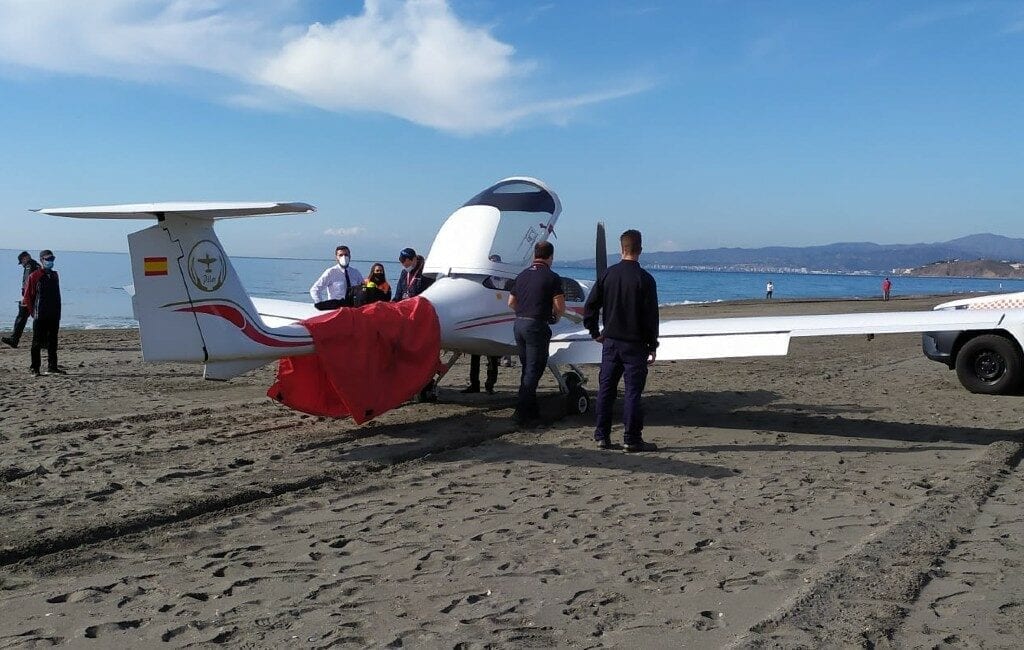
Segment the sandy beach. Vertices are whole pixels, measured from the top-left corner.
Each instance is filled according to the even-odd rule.
[[[469,360],[451,370],[437,404],[407,404],[364,426],[291,412],[264,396],[275,370],[270,366],[227,383],[204,382],[200,366],[142,364],[136,330],[63,331],[61,359],[68,376],[29,377],[27,347],[0,350],[0,491],[0,648],[49,646],[142,647],[225,643],[250,647],[823,647],[1013,647],[1024,637],[1024,521],[1021,517],[1022,398],[970,395],[950,371],[922,356],[919,335],[796,339],[788,357],[657,363],[648,382],[646,438],[663,448],[657,455],[596,450],[590,416],[562,418],[538,430],[518,431],[511,422],[519,369],[501,368],[496,395],[463,395]],[[942,298],[900,300],[713,304],[665,309],[667,318],[929,309]],[[552,417],[563,409],[552,379],[544,377],[542,408]],[[597,388],[597,370],[590,367],[589,389]]]

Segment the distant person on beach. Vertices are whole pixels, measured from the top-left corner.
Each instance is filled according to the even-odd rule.
[[[29,276],[24,290],[23,303],[33,318],[33,338],[31,348],[31,373],[36,376],[40,375],[41,363],[41,349],[47,347],[48,359],[47,374],[66,374],[58,365],[57,348],[59,327],[61,315],[61,298],[58,273],[53,270],[55,255],[47,249],[40,252],[41,267]]]
[[[881,285],[883,296],[883,301],[888,301],[890,298],[890,293],[892,285],[891,280],[887,277],[882,281]]]
[[[766,284],[766,299],[771,300],[773,297],[773,293],[774,287],[773,282],[769,280]]]
[[[539,422],[540,416],[536,395],[537,386],[547,366],[551,333],[550,325],[556,323],[565,311],[565,303],[563,285],[560,276],[551,269],[555,248],[549,241],[535,243],[533,261],[530,267],[518,274],[508,300],[508,306],[515,312],[514,333],[521,364],[521,374],[517,406],[514,415],[517,424],[529,427]]]
[[[621,261],[611,267],[597,280],[585,304],[584,324],[594,339],[603,345],[596,409],[595,439],[600,450],[618,448],[611,441],[612,411],[620,377],[625,379],[623,422],[624,426],[623,446],[626,452],[658,451],[654,443],[644,441],[642,436],[644,420],[641,398],[646,382],[649,364],[655,361],[659,330],[659,313],[656,281],[638,262],[642,249],[642,234],[636,230],[627,230],[620,237]]]
[[[351,256],[349,246],[339,245],[336,249],[336,264],[326,269],[311,287],[309,293],[318,310],[332,310],[344,306],[352,306],[352,289],[362,284],[364,279],[361,273],[355,268],[350,266]]]
[[[425,259],[412,248],[405,248],[400,251],[398,260],[403,268],[395,290],[393,301],[398,301],[417,296],[433,283],[433,279],[422,276]]]
[[[18,256],[18,264],[23,267],[22,290],[22,295],[18,302],[18,312],[12,333],[10,337],[1,337],[0,341],[12,348],[17,348],[29,317],[30,311],[26,305],[22,301],[29,276],[41,267],[39,263],[35,261],[27,251],[22,251]]]
[[[386,273],[383,264],[379,262],[372,265],[369,275],[363,283],[358,287],[353,299],[353,306],[362,306],[382,301],[386,302],[390,302],[392,297],[392,290],[386,278]]]

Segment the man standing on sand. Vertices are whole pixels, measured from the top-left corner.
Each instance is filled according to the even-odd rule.
[[[766,284],[766,299],[768,300],[772,299],[774,287],[773,282],[769,280]]]
[[[508,305],[515,313],[514,332],[522,368],[515,419],[518,424],[528,426],[536,424],[540,418],[536,395],[537,386],[547,365],[551,333],[550,324],[555,324],[565,311],[565,296],[560,276],[551,270],[554,248],[550,242],[544,241],[534,245],[534,259],[531,266],[518,275],[509,296]]]
[[[888,301],[890,298],[890,293],[892,285],[890,280],[887,276],[883,281],[881,285],[883,296],[883,301]]]
[[[41,349],[45,346],[48,352],[48,369],[46,374],[67,374],[57,366],[57,344],[61,310],[61,298],[58,273],[53,270],[55,257],[51,250],[41,250],[40,255],[41,268],[32,273],[29,277],[24,290],[23,302],[33,318],[33,338],[31,348],[31,373],[36,376],[40,375],[41,361]]]
[[[361,285],[365,281],[362,275],[355,267],[350,267],[351,255],[349,247],[340,244],[336,249],[336,264],[326,269],[311,287],[309,293],[317,309],[326,311],[337,309],[343,306],[352,306],[351,290]]]
[[[17,348],[21,337],[29,317],[29,310],[20,299],[18,302],[18,312],[12,333],[10,337],[1,337],[0,341],[12,348]],[[32,259],[30,255],[27,251],[22,251],[18,256],[18,264],[23,267],[22,298],[30,275],[40,268],[39,263]]]
[[[643,414],[641,398],[646,382],[648,366],[655,361],[659,330],[659,318],[656,280],[640,266],[638,260],[642,250],[642,236],[639,231],[630,229],[620,236],[621,261],[610,267],[594,285],[585,303],[584,324],[594,339],[603,345],[596,409],[597,418],[594,435],[599,450],[618,448],[610,441],[612,409],[620,378],[625,378],[624,405],[624,449],[628,452],[657,451],[657,445],[643,440]],[[599,329],[600,321],[605,329]]]

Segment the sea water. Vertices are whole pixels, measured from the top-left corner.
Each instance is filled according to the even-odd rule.
[[[774,282],[774,299],[864,299],[880,297],[882,276],[825,274],[800,274],[659,270],[652,270],[658,284],[659,300],[663,306],[763,298],[767,280]],[[62,327],[83,328],[138,327],[132,313],[131,300],[124,287],[132,283],[130,260],[127,253],[58,252],[55,267],[60,274],[63,300]],[[231,257],[244,285],[252,296],[310,302],[309,287],[333,261],[328,260]],[[960,278],[932,278],[899,276],[893,278],[893,297],[912,295],[919,296],[967,293],[1024,291],[1024,280],[999,280]],[[8,262],[7,270],[0,268],[0,331],[8,332],[17,313],[22,270],[16,263],[18,250],[0,249],[0,259]],[[581,279],[594,279],[594,269],[560,268],[555,266],[560,274]],[[397,283],[400,267],[396,262],[384,262],[388,278],[393,287]],[[366,275],[373,260],[356,260],[352,264]]]

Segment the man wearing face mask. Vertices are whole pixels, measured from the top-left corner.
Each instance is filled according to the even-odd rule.
[[[3,343],[13,348],[18,347],[19,343],[30,313],[28,308],[19,299],[18,304],[18,312],[11,337],[1,337],[0,340]],[[23,267],[22,297],[24,297],[24,292],[30,275],[41,267],[39,263],[32,259],[30,255],[27,251],[22,251],[18,256],[18,264]]]
[[[425,261],[423,256],[417,254],[413,248],[404,248],[400,252],[398,261],[403,267],[392,301],[396,302],[419,295],[435,281],[431,278],[424,277],[422,273]],[[420,402],[437,402],[437,395],[436,382],[432,379],[417,395],[416,400]]]
[[[31,348],[31,373],[36,376],[40,375],[41,361],[41,349],[46,346],[48,354],[48,374],[67,374],[57,366],[57,343],[61,311],[61,299],[58,274],[53,269],[55,257],[51,250],[41,250],[40,255],[41,269],[36,270],[29,276],[24,290],[23,303],[33,318],[33,338]]]
[[[399,262],[403,267],[396,289],[393,301],[395,302],[418,295],[432,284],[434,280],[423,276],[424,258],[411,248],[403,248],[399,255]]]
[[[351,256],[350,250],[347,246],[339,245],[336,249],[336,264],[326,269],[310,289],[310,295],[318,310],[332,310],[344,306],[351,306],[351,295],[352,289],[361,285],[364,279],[361,273],[355,268],[350,266]]]

